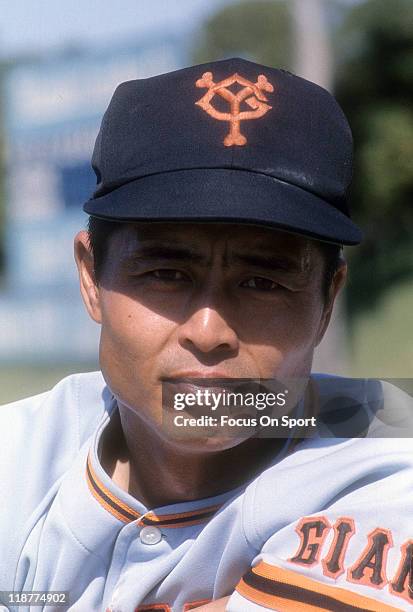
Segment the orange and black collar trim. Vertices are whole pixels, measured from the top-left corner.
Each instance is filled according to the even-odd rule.
[[[86,468],[86,477],[89,488],[92,494],[99,503],[109,512],[124,523],[128,523],[134,521],[138,521],[138,526],[155,526],[165,528],[171,528],[186,527],[202,523],[212,517],[222,505],[218,504],[195,510],[173,514],[158,515],[152,511],[144,514],[140,513],[116,497],[98,478],[92,466],[90,456],[88,456]]]

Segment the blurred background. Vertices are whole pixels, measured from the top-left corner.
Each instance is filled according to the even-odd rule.
[[[407,0],[194,0],[138,2],[134,0],[87,0],[59,4],[50,0],[22,3],[0,0],[0,404],[44,390],[68,373],[97,369],[99,327],[86,318],[78,291],[72,249],[73,236],[88,220],[80,208],[95,186],[89,160],[101,118],[117,83],[128,79],[145,77],[197,63],[236,55],[289,70],[317,82],[335,94],[351,122],[356,146],[356,164],[352,192],[352,215],[365,231],[365,243],[346,252],[350,265],[349,284],[336,311],[332,327],[317,353],[314,369],[358,377],[413,378],[413,1]]]

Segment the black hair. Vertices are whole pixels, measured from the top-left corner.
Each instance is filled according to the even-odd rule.
[[[125,227],[126,223],[102,219],[90,215],[88,222],[88,237],[89,245],[91,249],[94,261],[94,274],[96,283],[98,284],[100,280],[106,259],[110,241],[115,232]]]
[[[128,223],[102,219],[90,215],[88,223],[88,233],[89,243],[94,259],[94,271],[96,283],[99,283],[106,258],[111,237],[116,232],[123,228]],[[317,244],[323,255],[325,260],[325,266],[322,289],[324,301],[328,301],[330,287],[335,273],[339,267],[342,260],[342,245],[318,241]]]
[[[323,255],[325,263],[322,288],[323,296],[325,302],[329,302],[330,292],[330,288],[335,274],[343,261],[343,246],[339,244],[317,241],[318,248],[319,248]]]

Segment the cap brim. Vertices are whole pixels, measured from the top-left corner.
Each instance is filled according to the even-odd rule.
[[[349,218],[324,200],[308,191],[264,174],[242,170],[241,169],[194,169],[149,175],[127,183],[102,196],[90,200],[82,207],[86,213],[100,218],[121,221],[154,221],[221,222],[244,223],[276,228],[330,242],[346,245],[357,245],[362,239],[362,231]]]

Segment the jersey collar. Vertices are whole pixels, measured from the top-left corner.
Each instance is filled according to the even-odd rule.
[[[98,448],[104,431],[117,409],[116,400],[105,415],[96,432],[88,453],[85,468],[85,477],[90,493],[102,507],[119,521],[123,523],[135,522],[139,527],[146,526],[155,526],[165,528],[180,528],[204,524],[229,500],[241,493],[246,488],[245,484],[235,489],[216,496],[189,502],[183,502],[152,509],[147,508],[144,504],[116,485],[104,470],[100,462]]]

